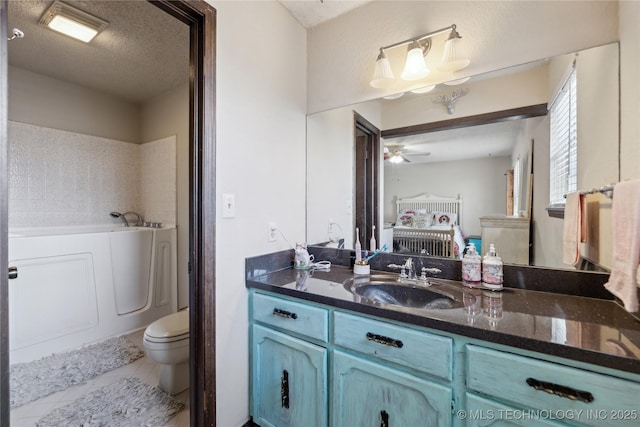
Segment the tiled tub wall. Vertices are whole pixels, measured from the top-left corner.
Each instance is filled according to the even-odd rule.
[[[110,223],[109,212],[135,210],[149,220],[176,224],[176,144],[174,136],[151,142],[142,145],[15,122],[9,122],[8,130],[9,144],[9,227],[26,227],[101,224]]]

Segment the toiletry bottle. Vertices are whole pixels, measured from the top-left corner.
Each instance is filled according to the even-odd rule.
[[[372,252],[375,252],[377,243],[375,237],[375,225],[373,225],[372,228],[372,235],[370,241],[370,246],[369,250]]]
[[[482,275],[481,271],[482,267],[482,262],[480,256],[476,251],[474,242],[468,244],[467,251],[462,260],[462,279],[464,284],[470,287],[480,287],[482,279]]]
[[[497,254],[494,244],[492,243],[488,252],[482,262],[482,283],[483,287],[493,290],[501,290],[503,287],[503,263],[501,258]]]
[[[356,262],[360,262],[362,260],[362,256],[361,251],[362,251],[361,244],[359,238],[359,228],[356,228],[356,241],[354,246],[355,254],[355,260]]]

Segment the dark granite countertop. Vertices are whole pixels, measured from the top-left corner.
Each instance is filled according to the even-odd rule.
[[[310,272],[286,268],[270,272],[258,269],[248,259],[246,287],[265,290],[339,308],[482,340],[637,374],[640,374],[640,322],[611,299],[606,299],[508,287],[499,292],[466,288],[461,282],[439,279],[433,279],[434,290],[439,282],[456,288],[463,303],[458,308],[440,309],[410,308],[370,301],[352,293],[344,287],[344,282],[354,277],[352,269],[339,265],[332,265],[329,271],[315,270]]]

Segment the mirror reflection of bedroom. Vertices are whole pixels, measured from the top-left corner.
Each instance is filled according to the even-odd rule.
[[[344,248],[353,248],[357,222],[357,207],[351,201],[358,190],[354,185],[353,166],[354,115],[365,117],[381,129],[380,206],[377,219],[379,248],[385,244],[394,252],[459,259],[470,241],[483,256],[492,242],[505,263],[569,269],[562,261],[562,220],[554,210],[550,189],[550,116],[549,111],[572,69],[577,70],[577,127],[578,139],[576,183],[579,190],[598,188],[617,182],[619,173],[618,140],[618,44],[613,43],[473,77],[467,81],[439,85],[426,94],[408,92],[312,114],[307,119],[307,238],[309,242],[344,241]],[[583,256],[592,263],[583,269],[592,270],[612,264],[607,258],[611,252],[611,199],[597,193],[589,196],[590,226],[589,235],[594,237],[580,249]],[[438,100],[458,94],[453,111]],[[360,241],[369,242],[360,227]],[[612,88],[603,94],[604,86]]]

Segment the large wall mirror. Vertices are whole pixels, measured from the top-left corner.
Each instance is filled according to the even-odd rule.
[[[397,163],[381,162],[380,169],[378,228],[376,234],[380,243],[391,242],[394,226],[397,222],[397,200],[424,194],[461,199],[458,227],[466,237],[481,237],[491,219],[517,218],[525,223],[528,253],[525,261],[505,261],[515,263],[557,268],[575,268],[562,263],[562,237],[563,219],[549,215],[549,133],[550,119],[545,108],[552,104],[571,70],[576,69],[578,141],[577,190],[587,190],[612,184],[619,180],[619,45],[613,43],[472,77],[468,80],[439,85],[427,93],[408,92],[309,115],[307,121],[307,242],[315,244],[331,241],[344,241],[344,248],[352,248],[355,236],[354,189],[354,112],[381,129],[381,148],[390,153],[399,152],[408,162]],[[600,193],[587,196],[588,239],[580,248],[588,269],[611,266],[611,199]],[[438,101],[460,93],[451,111]],[[513,115],[496,119],[504,111],[514,111]],[[508,197],[514,185],[516,200]],[[508,177],[511,172],[516,172],[515,181]],[[534,114],[520,115],[525,110]],[[483,117],[487,120],[468,120]]]

